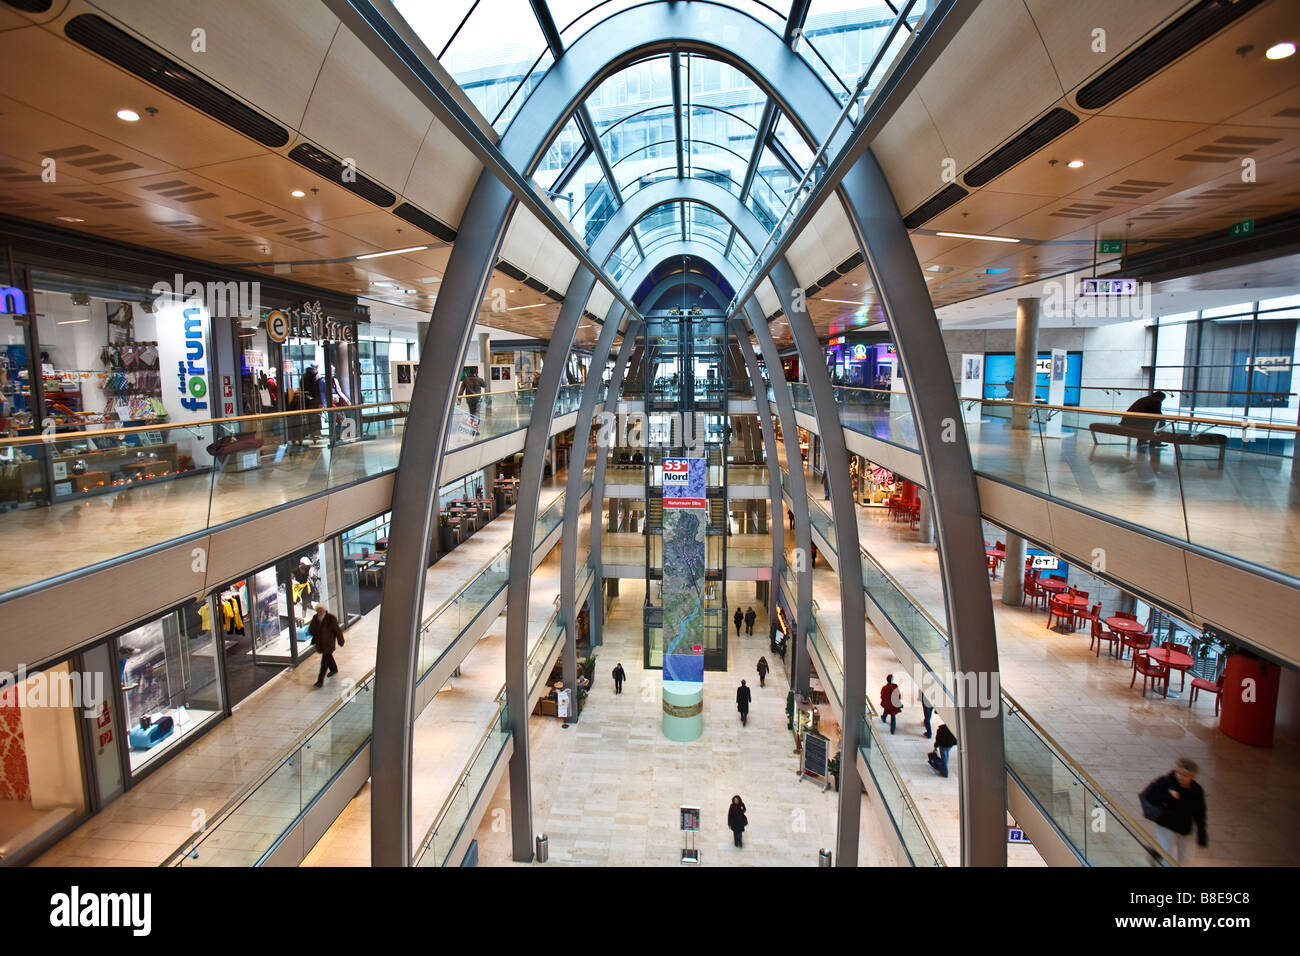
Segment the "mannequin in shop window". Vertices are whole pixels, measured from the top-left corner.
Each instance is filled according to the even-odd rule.
[[[293,579],[292,590],[294,604],[301,604],[304,618],[308,617],[308,610],[315,592],[313,578],[313,563],[309,557],[302,556],[292,574]]]

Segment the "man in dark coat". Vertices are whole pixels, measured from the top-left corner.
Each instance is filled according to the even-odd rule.
[[[1130,405],[1127,411],[1149,414],[1160,414],[1162,410],[1162,404],[1167,395],[1163,392],[1158,391],[1138,399]],[[1148,432],[1154,432],[1162,423],[1160,419],[1123,416],[1118,424],[1125,427]],[[1147,445],[1147,440],[1139,439],[1136,445],[1141,448]]]
[[[736,693],[737,707],[741,717],[742,725],[747,725],[747,715],[752,697],[751,690],[747,687],[746,683],[743,679]]]
[[[308,626],[308,630],[321,656],[321,664],[318,679],[313,686],[320,688],[326,676],[334,676],[339,671],[333,655],[336,646],[342,647],[345,643],[341,628],[336,617],[326,609],[325,605],[319,603],[315,604],[315,613]]]
[[[765,677],[769,670],[769,666],[766,660],[765,656],[760,656],[756,669],[760,679],[760,686],[765,686]]]
[[[1186,838],[1196,826],[1198,846],[1205,848],[1208,844],[1206,825],[1206,807],[1203,790],[1195,781],[1199,766],[1193,761],[1184,757],[1178,759],[1172,772],[1151,782],[1141,794],[1140,798],[1145,815],[1157,824],[1157,838],[1162,849],[1181,865],[1187,861]]]
[[[753,636],[754,631],[754,624],[756,620],[756,613],[751,606],[746,611],[744,615],[744,620],[747,635]]]
[[[741,609],[737,606],[733,619],[736,629],[737,636],[740,636],[742,626],[744,619],[744,615]]]
[[[616,694],[621,694],[621,689],[626,677],[625,672],[620,662],[616,666],[612,672],[612,676],[615,683],[616,690]]]
[[[948,777],[948,758],[950,749],[958,743],[956,737],[945,724],[941,724],[935,734],[935,746],[928,756],[929,764],[943,777]]]

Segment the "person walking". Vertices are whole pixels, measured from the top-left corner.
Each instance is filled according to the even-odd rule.
[[[728,828],[733,831],[734,845],[738,848],[743,848],[743,832],[747,825],[746,808],[744,803],[739,795],[734,795],[728,810],[727,821]]]
[[[461,383],[460,394],[465,396],[468,410],[471,415],[477,417],[479,413],[480,397],[485,388],[485,383],[479,375],[477,366],[469,366],[469,370]]]
[[[923,711],[923,719],[925,730],[923,736],[928,739],[931,738],[931,720],[934,708],[923,693],[921,695],[921,704]]]
[[[827,471],[823,470],[821,477],[824,493],[824,500],[830,500],[830,492],[828,475]]]
[[[756,667],[760,680],[760,685],[761,687],[765,686],[765,677],[770,669],[765,657],[761,655]]]
[[[1203,789],[1195,781],[1199,769],[1195,761],[1181,756],[1176,762],[1173,771],[1152,781],[1141,793],[1140,798],[1145,817],[1156,823],[1159,846],[1180,865],[1187,861],[1187,839],[1194,825],[1197,831],[1197,845],[1204,848],[1208,846],[1206,826],[1206,807]]]
[[[321,656],[320,672],[314,686],[320,689],[326,676],[334,676],[339,671],[333,655],[336,646],[341,648],[345,643],[342,630],[336,617],[326,609],[325,604],[317,603],[315,607],[315,613],[308,625],[308,630]]]
[[[791,509],[787,509],[787,516],[789,524],[789,529],[794,530],[795,528],[795,517],[793,512]]]
[[[752,696],[750,688],[747,687],[746,681],[742,680],[736,694],[737,708],[742,721],[742,725],[746,725],[748,712]]]
[[[941,723],[935,734],[935,746],[928,755],[928,760],[931,766],[941,777],[948,778],[948,758],[950,749],[957,744],[957,739],[945,724]]]
[[[754,626],[756,619],[756,613],[751,605],[746,611],[744,615],[744,621],[746,628],[746,634],[751,637],[754,632]]]
[[[893,674],[888,674],[886,680],[880,691],[881,720],[890,723],[890,728],[891,735],[895,733],[897,714],[901,712],[901,696],[898,686],[893,681]]]
[[[625,672],[620,662],[616,666],[612,672],[612,676],[615,684],[615,694],[621,694],[621,689],[626,677]]]
[[[737,636],[740,636],[742,626],[744,619],[744,615],[741,609],[737,606],[733,619],[736,629]]]

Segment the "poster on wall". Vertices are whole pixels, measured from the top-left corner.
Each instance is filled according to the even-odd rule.
[[[706,491],[706,458],[670,458],[664,460],[662,494],[663,516],[663,680],[703,683],[704,607],[706,597],[705,542],[708,514]]]

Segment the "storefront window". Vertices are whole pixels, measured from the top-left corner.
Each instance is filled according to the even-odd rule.
[[[343,590],[344,626],[348,626],[378,606],[382,598],[382,576],[388,541],[390,517],[389,513],[350,529],[342,534]]]
[[[83,685],[66,662],[28,676],[24,680],[0,690],[0,858],[17,861],[24,850],[46,843],[57,833],[68,828],[85,814],[87,808],[78,739],[78,720],[83,710],[93,703],[96,687]]]
[[[115,642],[129,750],[129,765],[133,775],[222,713],[216,640],[207,604],[192,604],[119,636]]]

